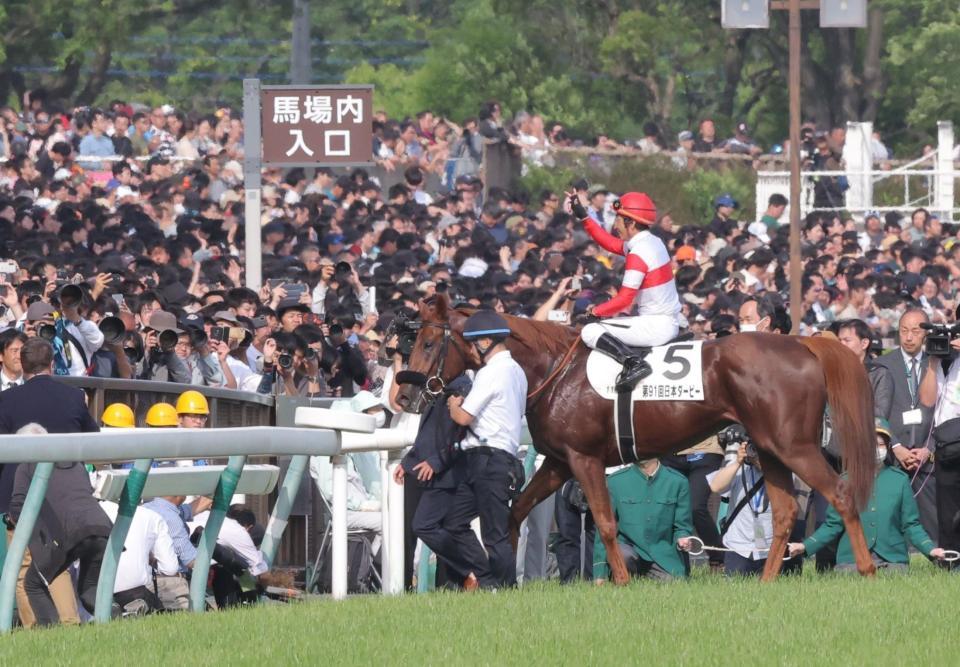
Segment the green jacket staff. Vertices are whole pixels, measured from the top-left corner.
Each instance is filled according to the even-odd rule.
[[[683,475],[654,461],[656,468],[648,463],[646,473],[639,462],[609,476],[607,482],[618,527],[617,541],[635,550],[638,557],[654,563],[674,577],[687,576],[687,567],[678,550],[678,541],[693,535],[689,483]],[[606,551],[598,531],[595,541],[594,556],[594,577],[598,579],[608,578],[609,574]]]
[[[887,563],[905,565],[909,563],[907,540],[919,551],[929,557],[938,557],[940,552],[920,523],[919,511],[907,473],[884,465],[875,480],[874,487],[866,508],[860,515],[867,544],[873,557]],[[849,538],[846,534],[842,520],[836,509],[830,506],[825,522],[808,538],[802,542],[803,551],[810,556],[841,535],[837,555],[837,565],[854,564],[854,559]]]

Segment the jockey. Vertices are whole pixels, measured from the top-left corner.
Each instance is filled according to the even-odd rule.
[[[623,195],[614,205],[617,216],[613,226],[619,238],[608,233],[592,220],[575,194],[568,193],[571,211],[583,224],[587,232],[601,247],[609,252],[625,256],[625,272],[619,292],[613,299],[590,308],[589,313],[600,318],[609,318],[621,313],[628,313],[636,302],[639,315],[589,323],[582,329],[581,338],[590,348],[599,350],[622,364],[624,368],[617,379],[616,388],[618,392],[631,392],[638,382],[653,372],[643,357],[643,353],[630,347],[652,347],[665,344],[674,338],[685,323],[667,248],[648,228],[656,222],[656,206],[645,193],[630,192]]]

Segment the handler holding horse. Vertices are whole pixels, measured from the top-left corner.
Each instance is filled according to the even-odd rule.
[[[701,357],[703,397],[699,400],[637,400],[632,409],[634,436],[632,460],[654,458],[687,448],[732,423],[742,423],[756,443],[773,514],[773,537],[763,575],[764,581],[777,577],[797,513],[791,471],[823,495],[837,510],[845,526],[859,572],[865,575],[875,573],[858,514],[870,495],[875,471],[875,454],[872,394],[866,371],[855,355],[836,341],[821,337],[807,339],[750,332],[703,343]],[[616,583],[627,583],[628,573],[616,542],[617,529],[606,486],[605,468],[624,462],[614,428],[614,402],[594,389],[587,377],[587,360],[592,351],[581,343],[579,330],[561,325],[504,316],[511,332],[504,344],[525,374],[529,388],[524,406],[536,449],[547,457],[511,509],[511,535],[515,546],[520,524],[534,506],[553,493],[573,475],[585,491]],[[444,383],[480,363],[468,350],[462,332],[472,309],[451,309],[444,295],[436,295],[420,303],[420,330],[408,365],[409,373],[397,401],[408,410],[426,396],[440,397]],[[846,481],[828,466],[820,450],[821,421],[828,403],[847,472]]]

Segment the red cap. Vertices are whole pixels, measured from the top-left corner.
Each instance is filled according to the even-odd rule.
[[[696,260],[696,251],[694,247],[687,245],[679,247],[676,251],[675,256],[675,261],[683,261]]]
[[[617,213],[633,220],[639,223],[650,225],[655,224],[657,216],[656,208],[649,196],[644,193],[632,192],[628,192],[621,196],[613,206]]]

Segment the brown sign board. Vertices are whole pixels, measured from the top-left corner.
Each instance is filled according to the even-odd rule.
[[[262,143],[262,163],[266,166],[326,166],[370,164],[373,160],[372,123],[372,86],[265,86],[261,88],[260,99]]]

